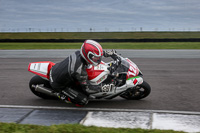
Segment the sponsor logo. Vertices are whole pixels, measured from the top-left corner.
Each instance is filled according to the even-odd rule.
[[[106,77],[106,75],[104,75],[104,76],[100,78],[97,82],[97,84],[101,83]]]
[[[102,92],[112,92],[114,87],[114,84],[104,84],[106,85],[102,86]]]

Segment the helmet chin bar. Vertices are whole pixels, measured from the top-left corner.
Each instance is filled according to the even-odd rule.
[[[90,65],[96,66],[99,64],[90,60],[93,64]]]
[[[86,57],[89,59],[86,59],[81,50],[80,52],[83,59],[84,57],[84,59],[87,63],[87,64],[91,65],[96,66],[99,64],[94,62],[95,61],[90,60],[89,56]],[[90,62],[89,63],[89,61],[90,61]],[[92,63],[93,64],[91,64],[91,63]]]

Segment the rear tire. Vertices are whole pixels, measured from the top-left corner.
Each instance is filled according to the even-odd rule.
[[[126,99],[129,100],[138,100],[142,99],[146,97],[150,94],[151,90],[151,88],[149,84],[147,82],[143,81],[144,82],[140,85],[138,85],[134,88],[132,89],[130,89],[128,91],[121,95],[121,97]]]
[[[37,75],[36,75],[33,77],[32,78],[29,83],[29,87],[32,92],[37,96],[44,99],[59,99],[57,98],[43,93],[41,93],[34,90],[36,89],[31,86],[33,85],[38,85],[42,84],[45,86],[43,87],[51,88],[51,86],[49,82],[49,81],[46,80]]]

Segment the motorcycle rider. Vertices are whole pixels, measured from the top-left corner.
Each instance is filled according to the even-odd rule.
[[[52,87],[55,91],[60,92],[58,96],[61,100],[63,100],[68,103],[70,102],[76,104],[74,105],[79,106],[86,105],[88,102],[88,94],[99,91],[100,90],[100,86],[93,86],[88,84],[87,79],[88,76],[86,70],[87,66],[90,65],[96,66],[101,62],[103,54],[106,58],[107,57],[111,56],[113,58],[115,54],[115,52],[114,51],[110,51],[104,52],[101,46],[98,42],[91,40],[86,40],[82,45],[81,49],[72,54],[61,62],[55,64],[52,68],[50,72],[50,83]],[[74,88],[73,85],[78,82],[81,88]]]

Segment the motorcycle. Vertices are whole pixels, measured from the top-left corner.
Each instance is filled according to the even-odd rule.
[[[130,60],[130,59],[119,56],[120,60],[121,58],[121,63],[118,65],[116,70],[112,73],[111,74],[110,69],[116,62],[115,60],[107,63],[106,64],[103,60],[99,65],[95,66],[89,65],[86,70],[88,75],[88,80],[91,85],[100,85],[101,87],[101,91],[89,94],[89,99],[112,99],[118,96],[128,100],[138,100],[142,99],[146,97],[150,94],[151,90],[151,88],[149,84],[145,81],[143,81],[143,75],[142,73],[135,63]],[[30,80],[29,85],[30,90],[37,96],[44,99],[54,99],[58,98],[59,92],[54,91],[49,83],[50,73],[51,68],[56,64],[50,61],[42,61],[40,62],[35,62],[29,63],[28,70],[36,75]],[[79,87],[78,85],[74,84],[74,87]]]

